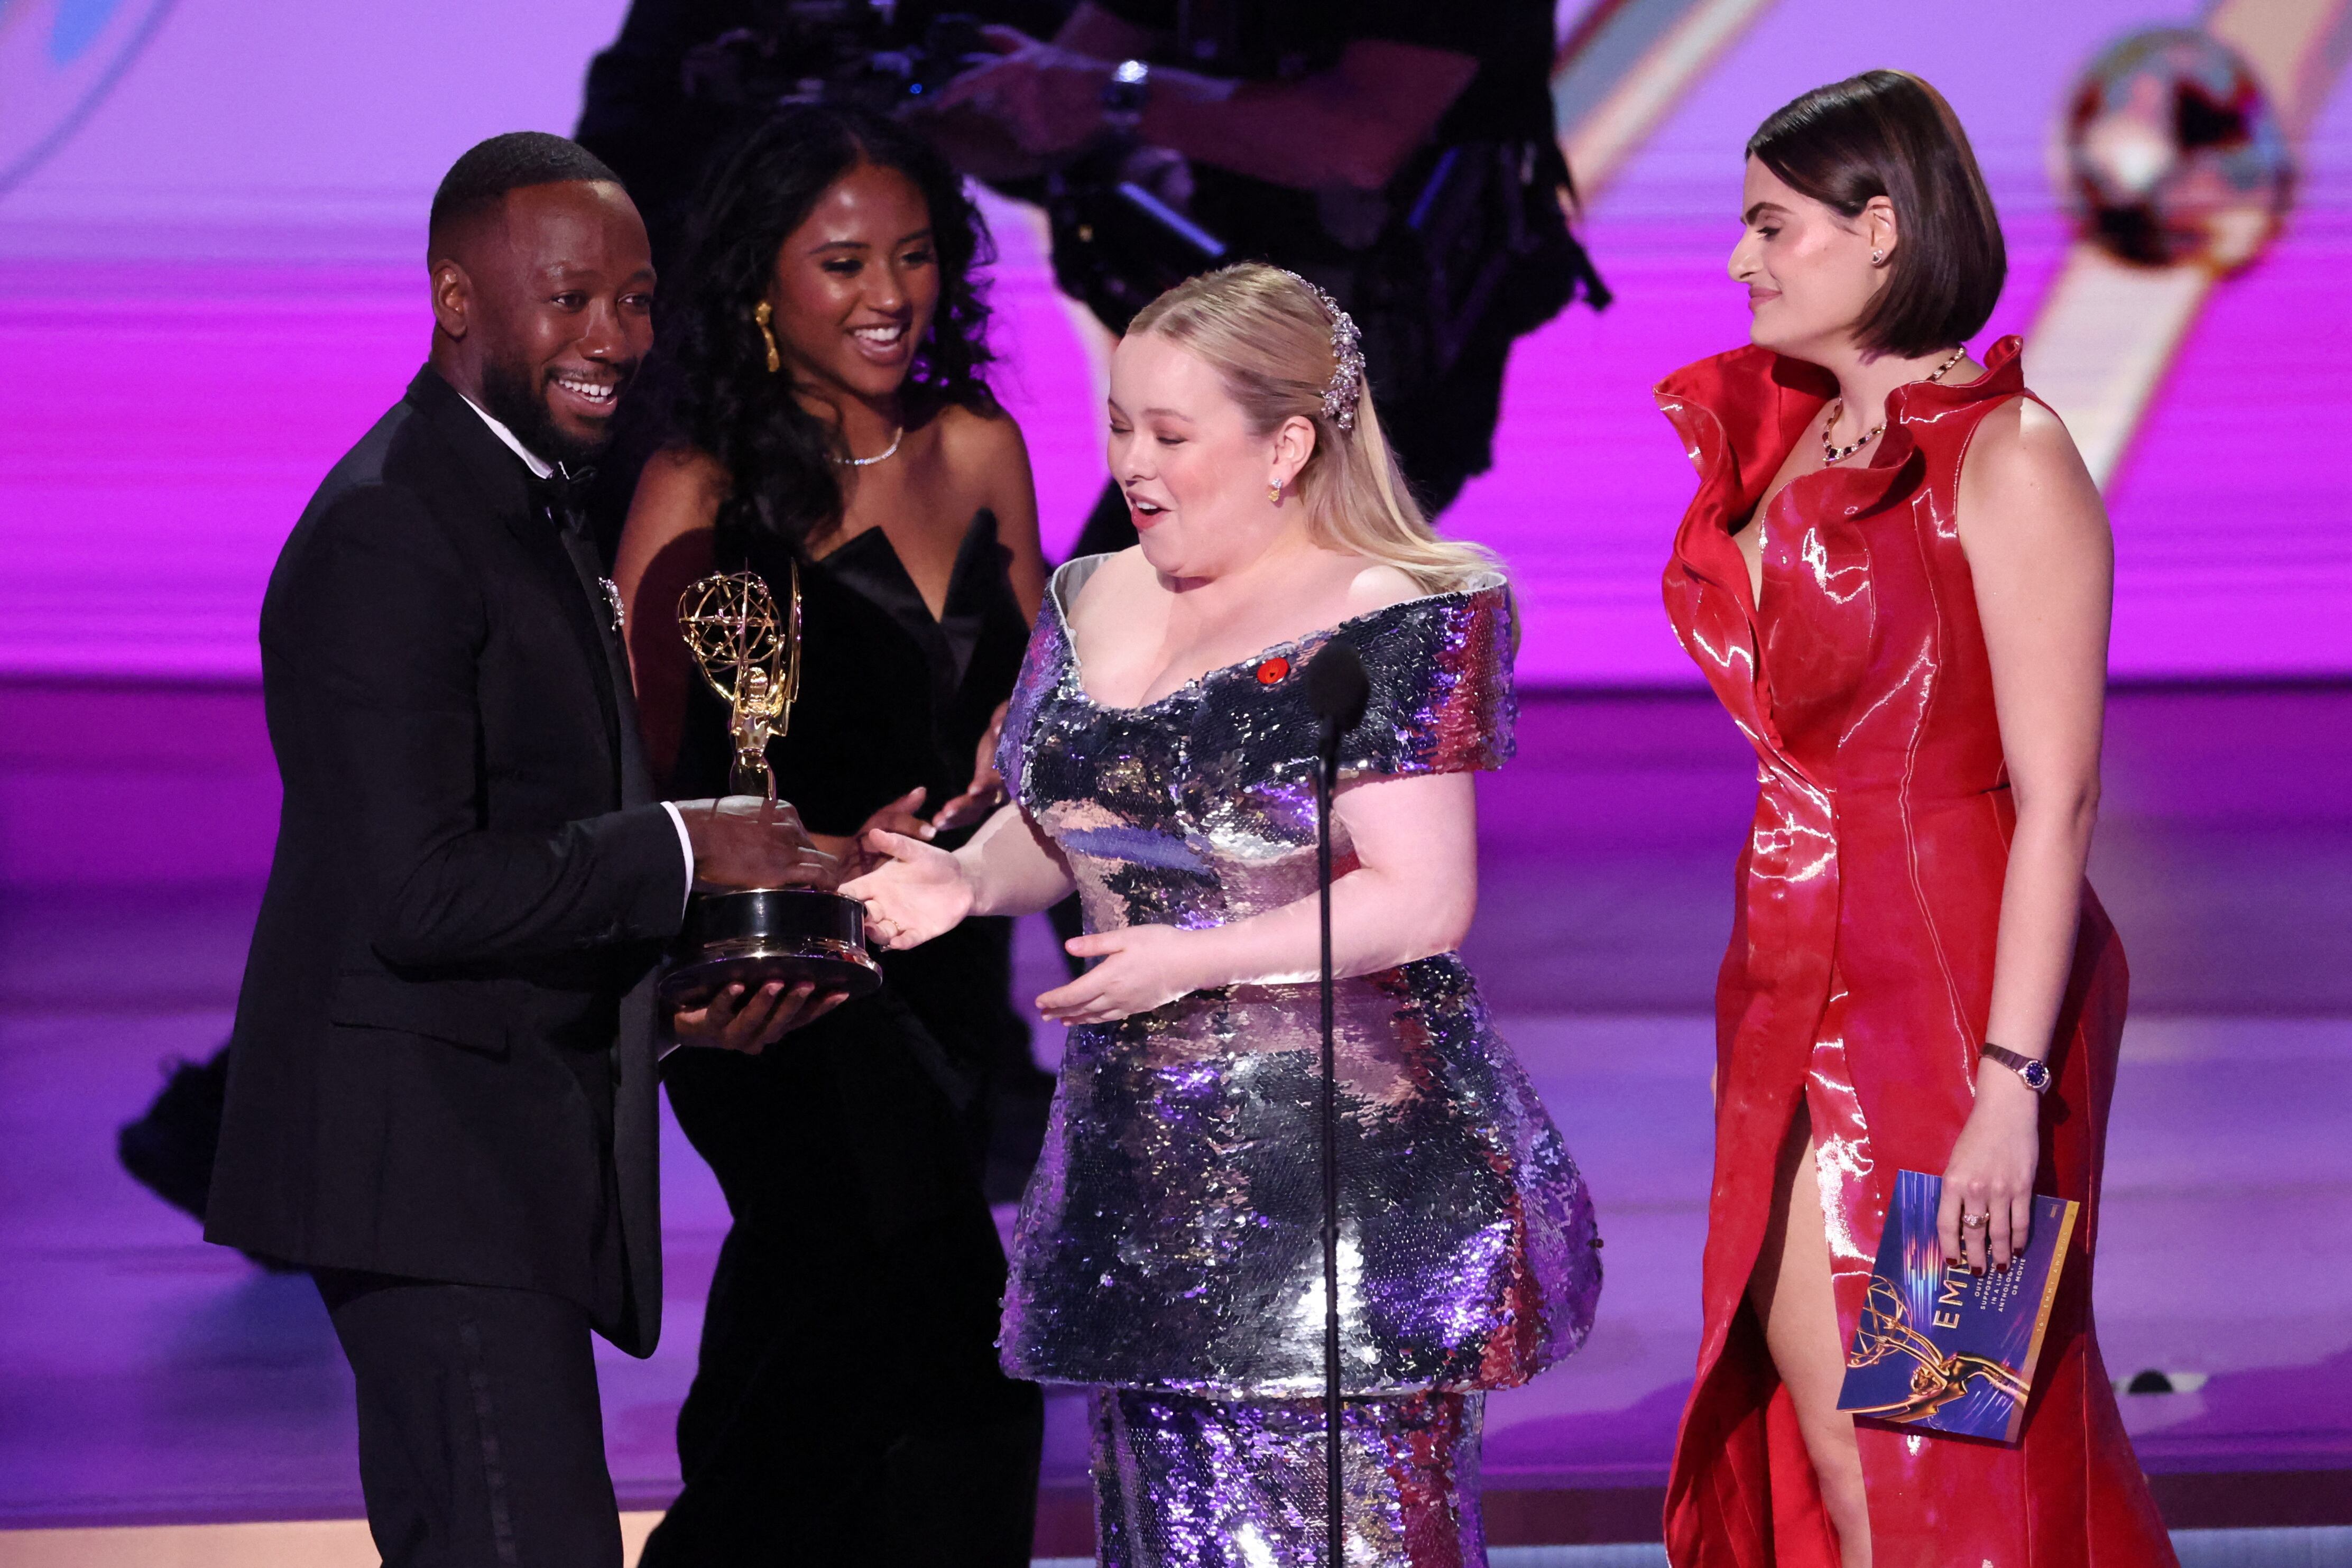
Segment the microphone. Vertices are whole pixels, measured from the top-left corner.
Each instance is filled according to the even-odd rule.
[[[1370,679],[1358,651],[1347,641],[1334,637],[1308,661],[1303,677],[1309,708],[1325,722],[1327,749],[1362,718],[1370,697]]]
[[[1321,722],[1319,765],[1317,770],[1318,899],[1320,924],[1321,1128],[1320,1154],[1323,1192],[1323,1256],[1325,1297],[1325,1401],[1327,1563],[1345,1563],[1341,1451],[1340,1319],[1339,1298],[1339,1122],[1336,1089],[1334,977],[1331,917],[1332,852],[1330,823],[1340,738],[1362,719],[1370,696],[1370,679],[1359,652],[1349,643],[1335,636],[1308,661],[1304,673],[1306,700]]]

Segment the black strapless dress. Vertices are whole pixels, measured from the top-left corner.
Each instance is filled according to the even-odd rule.
[[[993,1348],[1006,1267],[982,1185],[991,1079],[1027,1067],[1028,1027],[1010,1000],[1010,922],[974,920],[929,945],[885,958],[886,986],[751,1058],[708,1049],[673,1052],[664,1075],[680,1126],[717,1174],[734,1218],[710,1287],[697,1376],[678,1421],[684,1490],[648,1544],[646,1565],[771,1563],[1025,1565],[1031,1544],[1043,1405],[1035,1387],[1003,1377]],[[961,542],[944,615],[935,620],[885,535],[871,530],[802,569],[803,679],[788,733],[770,749],[780,789],[814,832],[849,835],[878,807],[921,784],[928,810],[963,791],[993,710],[1010,694],[1029,637],[992,513],[979,513]],[[675,793],[683,799],[724,792],[729,750],[722,705],[698,683],[689,705]],[[760,536],[722,542],[721,560],[756,571],[783,596],[790,556],[780,543]]]

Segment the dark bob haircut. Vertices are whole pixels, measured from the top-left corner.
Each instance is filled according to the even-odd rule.
[[[786,108],[753,129],[718,163],[704,184],[682,268],[683,287],[658,297],[656,349],[645,366],[646,395],[623,409],[622,453],[637,458],[663,447],[691,446],[714,458],[727,474],[730,490],[716,521],[722,535],[736,528],[766,531],[798,551],[838,523],[845,504],[828,426],[803,408],[785,378],[766,370],[764,342],[753,319],[782,247],[832,185],[863,163],[897,171],[919,188],[930,218],[941,287],[937,307],[905,386],[909,423],[919,424],[948,405],[992,413],[983,268],[993,258],[984,220],[944,157],[912,131],[860,107],[802,104]]]
[[[1747,151],[1792,189],[1853,219],[1874,199],[1884,195],[1893,206],[1900,237],[1886,281],[1855,329],[1857,344],[1867,353],[1917,358],[1966,342],[1988,321],[2005,282],[2006,253],[1997,215],[1964,132],[1947,102],[1930,85],[1906,73],[1879,68],[1807,92],[1769,116],[1747,144]]]

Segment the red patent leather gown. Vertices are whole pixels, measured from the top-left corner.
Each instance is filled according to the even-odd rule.
[[[1811,1110],[1842,1336],[1851,1342],[1896,1170],[1940,1173],[1969,1111],[1988,1014],[1999,907],[2014,816],[1969,570],[1956,533],[1959,464],[1983,416],[2023,390],[2017,338],[1994,347],[1986,374],[1965,386],[1916,383],[1895,393],[1873,461],[1798,478],[1775,497],[1767,522],[1760,607],[1729,528],[1746,516],[1836,389],[1825,372],[1751,346],[1701,362],[1670,376],[1655,393],[1701,476],[1664,580],[1675,631],[1758,753],[1760,791],[1752,833],[1739,860],[1736,924],[1718,983],[1717,1152],[1704,1268],[1705,1332],[1669,1485],[1665,1538],[1676,1568],[1836,1568],[1837,1550],[1792,1414],[1745,1296],[1771,1210],[1777,1152],[1801,1094]],[[2072,978],[2056,1027],[2037,1187],[2084,1204],[2017,1447],[1858,1424],[1876,1562],[1891,1568],[2119,1568],[2175,1561],[2120,1420],[2091,1327],[2100,1164],[2128,982],[2117,935],[2086,884]]]

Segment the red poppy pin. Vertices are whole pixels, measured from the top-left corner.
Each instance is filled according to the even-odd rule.
[[[1269,686],[1278,683],[1286,677],[1290,669],[1289,660],[1279,656],[1268,658],[1257,666],[1255,673],[1257,680],[1261,685]]]

